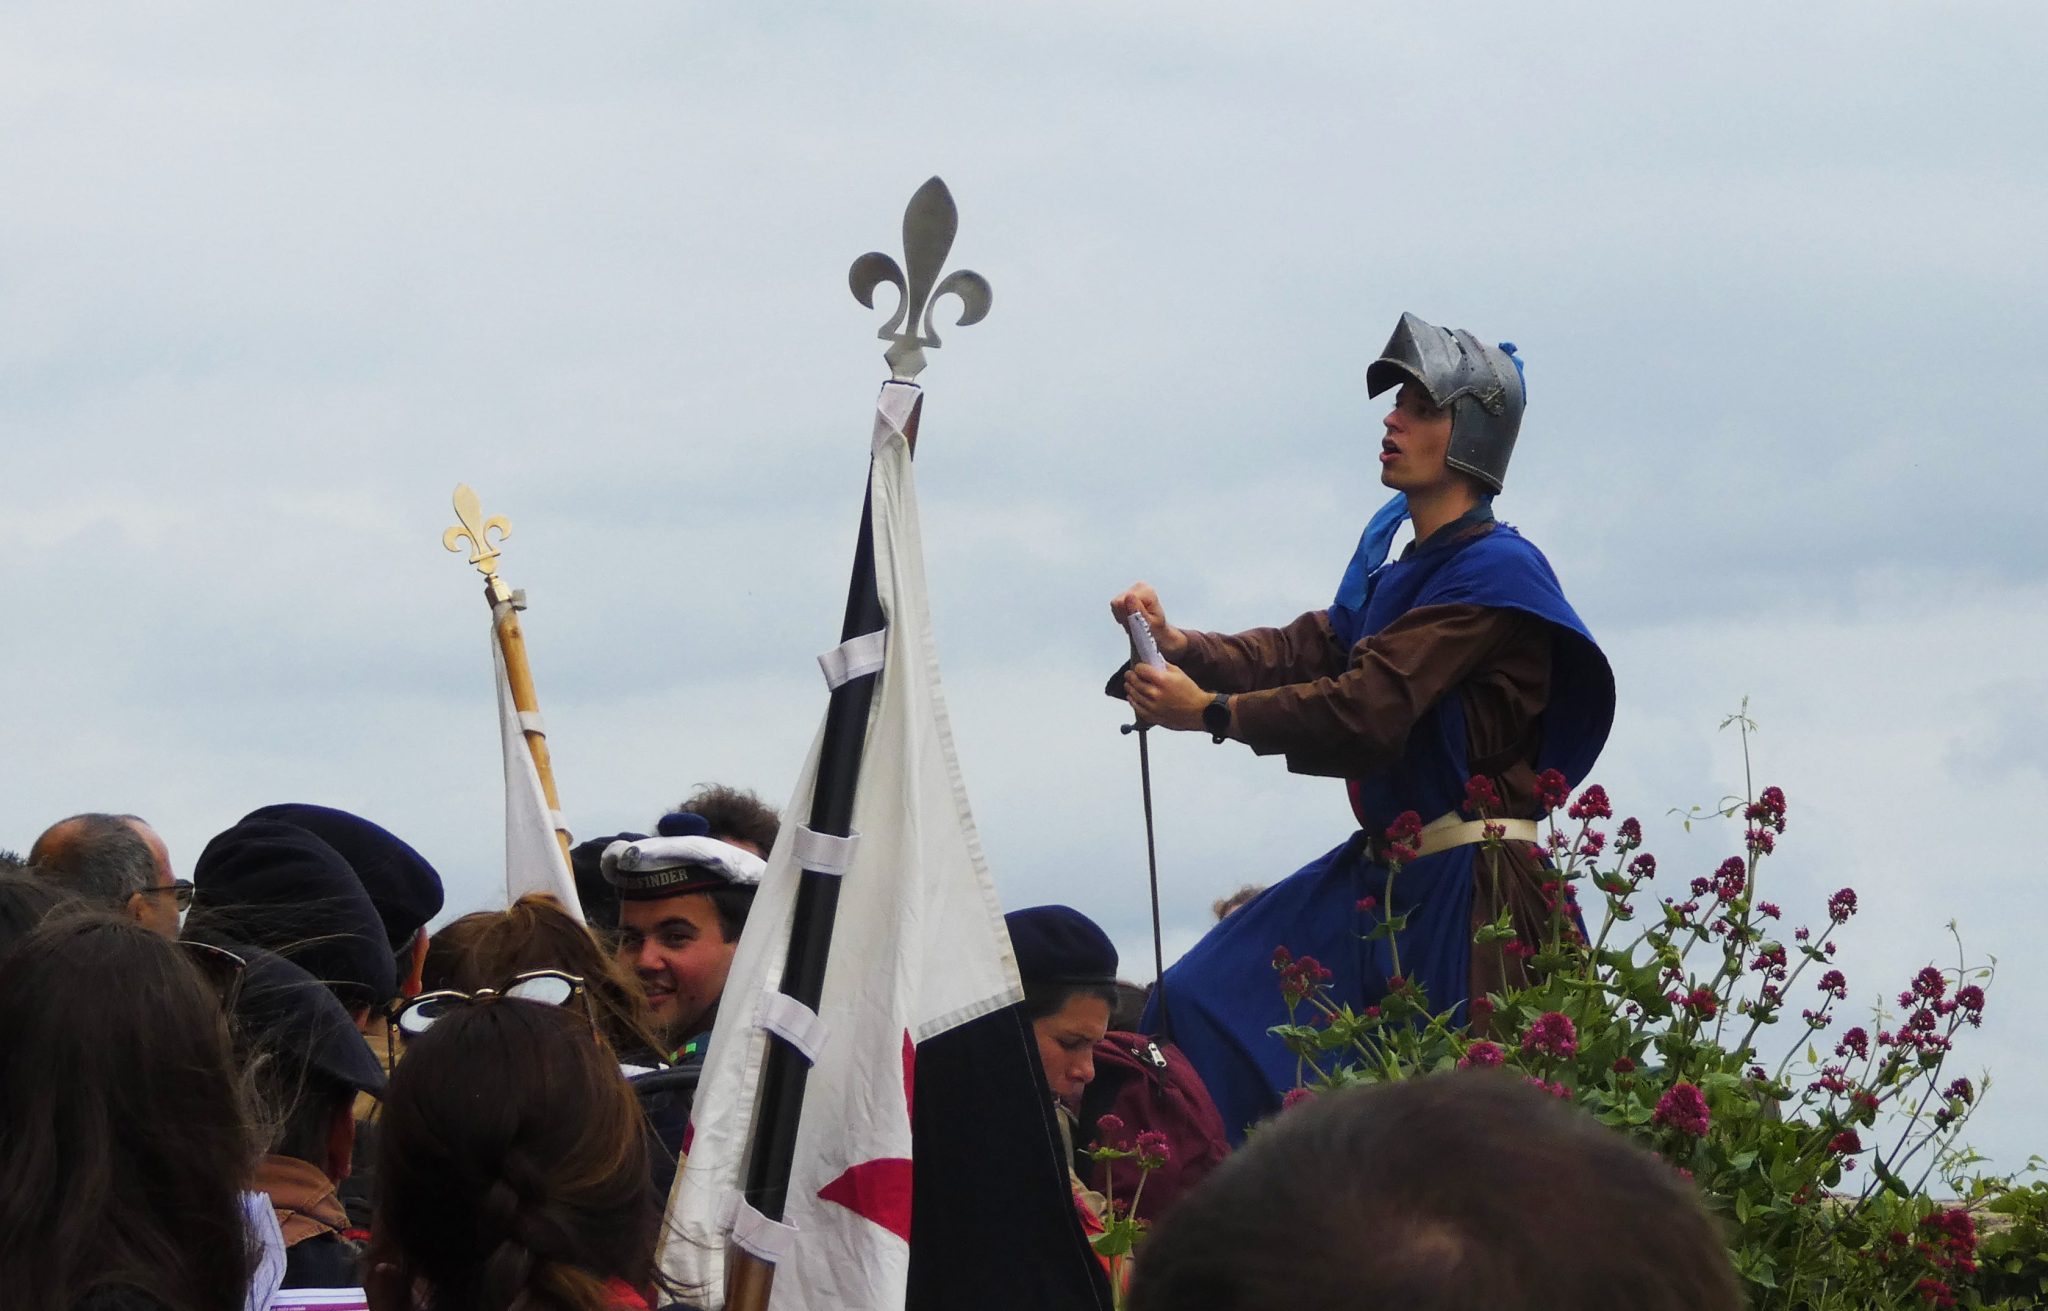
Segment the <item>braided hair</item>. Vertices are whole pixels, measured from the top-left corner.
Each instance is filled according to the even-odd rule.
[[[645,1292],[655,1283],[654,1250],[661,1215],[648,1173],[646,1141],[637,1101],[581,1008],[497,998],[457,1009],[408,1046],[385,1097],[376,1173],[373,1264],[390,1262],[434,1311],[601,1311],[614,1303],[608,1280]]]

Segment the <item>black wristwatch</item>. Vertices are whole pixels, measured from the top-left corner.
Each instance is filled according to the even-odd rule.
[[[1229,696],[1218,693],[1202,711],[1202,723],[1205,730],[1211,734],[1214,742],[1219,744],[1227,740],[1231,721]]]

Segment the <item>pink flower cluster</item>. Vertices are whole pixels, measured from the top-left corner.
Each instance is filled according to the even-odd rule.
[[[1524,1036],[1521,1045],[1524,1052],[1564,1059],[1572,1058],[1578,1050],[1576,1029],[1571,1019],[1562,1013],[1554,1011],[1545,1013],[1536,1020]]]
[[[1660,1097],[1652,1117],[1653,1124],[1668,1126],[1684,1133],[1703,1138],[1710,1127],[1711,1116],[1705,1098],[1696,1085],[1682,1081],[1675,1084]]]

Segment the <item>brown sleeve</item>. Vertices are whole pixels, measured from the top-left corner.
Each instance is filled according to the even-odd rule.
[[[1421,718],[1444,696],[1493,663],[1537,645],[1547,683],[1549,635],[1545,622],[1521,611],[1464,604],[1419,607],[1353,647],[1348,667],[1338,674],[1233,696],[1231,735],[1262,755],[1285,754],[1293,772],[1356,778],[1386,769],[1402,755],[1409,735]]]
[[[1233,634],[1186,631],[1187,647],[1178,664],[1198,685],[1213,692],[1234,693],[1281,687],[1339,673],[1344,669],[1345,654],[1333,639],[1325,611],[1312,611],[1281,628],[1264,628]]]

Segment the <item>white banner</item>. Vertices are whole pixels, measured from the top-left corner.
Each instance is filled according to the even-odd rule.
[[[806,1026],[818,1056],[809,1076],[784,1220],[793,1233],[776,1233],[739,1202],[767,1038],[762,1019],[789,1009],[760,1003],[780,982],[799,879],[798,822],[810,813],[820,745],[814,741],[730,972],[693,1113],[694,1138],[671,1200],[662,1267],[713,1308],[724,1306],[724,1255],[736,1222],[751,1249],[782,1247],[770,1305],[773,1311],[900,1311],[905,1302],[909,1249],[914,1043],[1022,998],[1015,962],[958,771],[930,627],[910,451],[903,429],[918,395],[916,387],[885,384],[878,406],[871,488],[876,577],[887,624],[884,663],[871,711],[853,821],[858,840],[843,878],[829,965],[815,1025]]]

